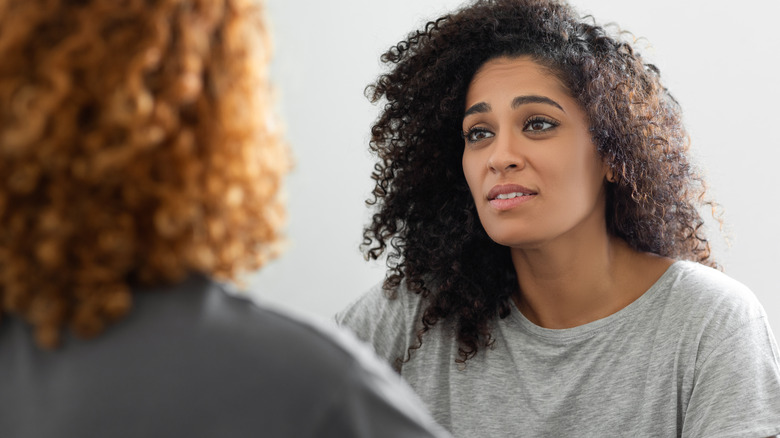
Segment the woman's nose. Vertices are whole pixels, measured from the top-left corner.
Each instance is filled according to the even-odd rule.
[[[490,171],[495,173],[508,172],[522,169],[525,165],[525,159],[522,153],[522,147],[520,140],[512,134],[498,134],[491,145],[491,152],[487,164]]]

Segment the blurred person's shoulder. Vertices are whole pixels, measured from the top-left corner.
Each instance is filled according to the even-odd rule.
[[[284,309],[260,305],[235,293],[229,286],[201,276],[192,276],[175,286],[135,290],[133,309],[127,317],[93,340],[80,340],[69,336],[61,349],[46,352],[34,346],[29,328],[17,321],[4,321],[0,336],[0,383],[10,387],[0,399],[0,410],[9,416],[15,413],[19,436],[56,436],[56,430],[80,431],[95,436],[105,433],[115,436],[120,428],[130,436],[142,434],[204,436],[244,436],[261,432],[270,436],[355,436],[363,434],[382,436],[437,436],[437,429],[409,389],[350,335],[322,321]],[[30,421],[23,418],[40,416],[42,400],[46,400],[46,420]],[[84,414],[74,413],[73,407],[78,405]]]

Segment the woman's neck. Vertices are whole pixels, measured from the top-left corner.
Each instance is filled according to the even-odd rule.
[[[520,295],[513,297],[518,308],[529,320],[542,327],[556,329],[569,328],[585,324],[608,316],[620,310],[638,298],[660,277],[671,264],[673,260],[633,250],[621,239],[604,234],[596,233],[583,238],[588,241],[565,245],[553,243],[543,248],[531,249],[512,249],[511,253],[520,286]]]

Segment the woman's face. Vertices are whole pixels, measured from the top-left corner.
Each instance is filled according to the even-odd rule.
[[[462,127],[465,138],[462,166],[482,224],[489,236],[497,243],[516,248],[539,248],[551,242],[575,241],[594,232],[606,232],[604,181],[607,169],[592,142],[586,115],[564,85],[547,69],[526,57],[513,58],[499,58],[486,62],[475,75],[468,89]]]

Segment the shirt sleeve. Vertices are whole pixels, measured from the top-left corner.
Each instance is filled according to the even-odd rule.
[[[683,437],[734,437],[757,438],[780,434],[780,356],[777,345],[764,315],[746,322],[702,359],[696,373],[694,386],[683,423]]]

